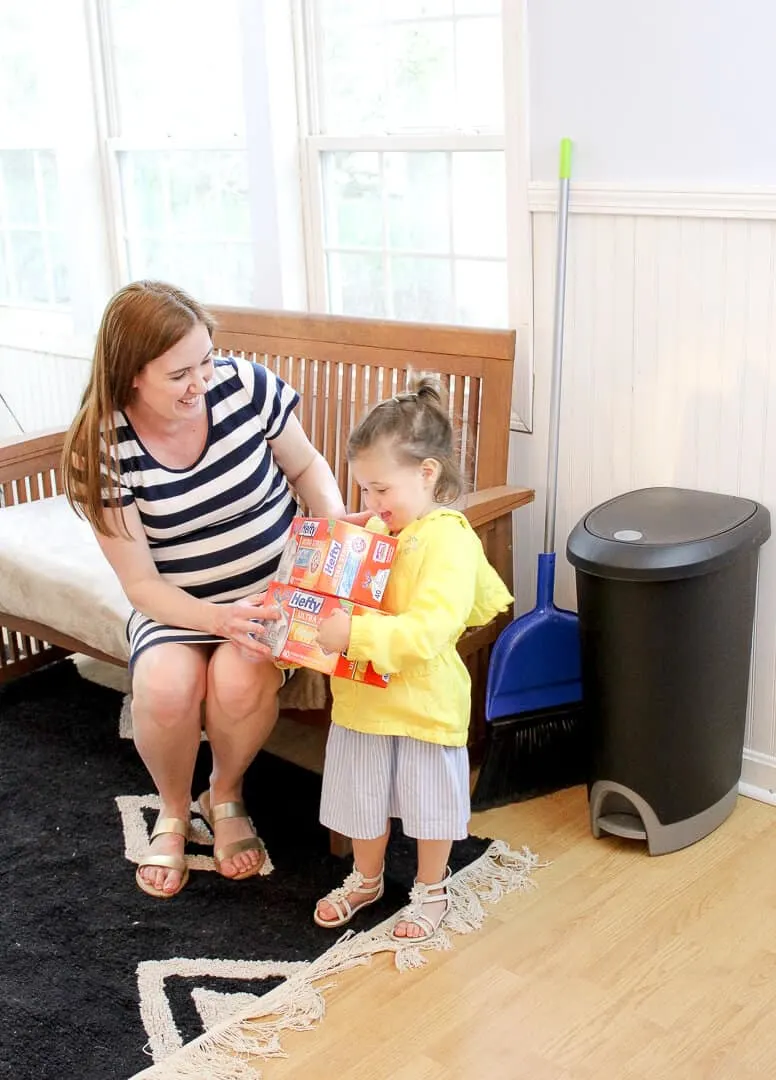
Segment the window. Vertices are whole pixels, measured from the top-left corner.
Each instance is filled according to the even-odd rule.
[[[0,346],[86,359],[107,298],[126,281],[150,276],[168,279],[210,304],[305,307],[307,300],[300,190],[291,0],[119,0],[27,0],[0,6]]]
[[[519,124],[524,66],[516,44],[524,40],[521,0],[287,0],[22,0],[0,6],[0,348],[87,359],[106,299],[128,280],[149,276],[170,279],[209,304],[276,306],[401,319],[517,327],[520,358],[515,410],[517,427],[529,424],[531,389],[531,286],[525,140]]]
[[[69,281],[63,236],[55,140],[51,115],[56,94],[49,51],[52,38],[38,33],[44,14],[40,1],[6,6],[0,10],[0,201],[0,306],[66,308],[69,302]]]
[[[303,4],[309,130],[306,139],[307,190],[311,237],[310,289],[313,303],[335,313],[504,327],[509,319],[504,88],[502,69],[503,33],[500,0],[395,0],[389,5],[377,0],[306,0]]]
[[[56,159],[52,149],[12,150],[4,147],[0,154],[0,303],[21,306],[67,306],[69,299],[68,273],[64,253]]]
[[[239,0],[188,0],[174,3],[155,0],[102,0],[101,39],[105,64],[108,105],[108,145],[118,230],[118,253],[123,281],[147,276],[171,280],[211,303],[248,304],[254,299],[254,267],[245,129]]]

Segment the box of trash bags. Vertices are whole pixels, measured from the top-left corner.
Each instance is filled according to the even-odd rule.
[[[396,538],[375,533],[351,523],[332,519],[295,517],[276,575],[267,590],[267,603],[278,607],[280,619],[265,621],[263,638],[277,659],[289,664],[304,666],[324,673],[384,687],[390,676],[378,674],[369,662],[355,662],[341,654],[325,652],[316,641],[319,625],[339,607],[350,615],[380,610],[397,544]]]

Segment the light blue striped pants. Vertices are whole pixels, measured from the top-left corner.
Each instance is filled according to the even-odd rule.
[[[383,835],[390,817],[400,818],[406,835],[418,839],[465,839],[470,815],[469,764],[467,747],[450,747],[406,737],[360,733],[331,724],[327,741],[320,814],[321,823],[345,836],[356,839],[374,839]]]

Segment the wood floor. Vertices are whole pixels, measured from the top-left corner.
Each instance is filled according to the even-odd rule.
[[[732,816],[713,835],[679,853],[651,858],[642,844],[609,838],[594,840],[589,830],[585,789],[576,788],[475,816],[471,831],[532,849],[550,864],[535,873],[536,889],[508,897],[493,907],[481,931],[455,939],[451,952],[429,954],[425,968],[399,975],[388,956],[376,956],[370,966],[341,974],[327,994],[327,1014],[314,1031],[284,1034],[283,1045],[289,1057],[261,1062],[264,1080],[756,1080],[776,1080],[776,808],[741,797]],[[268,748],[310,767],[321,761],[320,732],[289,723],[279,725]]]
[[[475,816],[472,831],[530,847],[551,865],[536,872],[536,890],[508,897],[493,907],[481,931],[455,939],[451,952],[429,954],[426,968],[400,975],[389,957],[376,957],[370,967],[344,973],[327,994],[328,1013],[316,1030],[283,1036],[288,1058],[261,1063],[265,1080],[662,1080],[744,1080],[776,1076],[776,808],[741,797],[730,819],[711,836],[679,853],[651,858],[641,844],[590,836],[585,789],[574,789]]]

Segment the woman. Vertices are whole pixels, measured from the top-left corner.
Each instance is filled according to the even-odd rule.
[[[314,516],[344,517],[345,510],[336,481],[323,457],[313,448],[294,415],[298,394],[264,366],[238,358],[213,359],[211,316],[184,291],[160,282],[140,281],[121,289],[107,304],[98,334],[90,379],[65,444],[62,476],[69,501],[88,521],[134,608],[128,624],[135,743],[160,795],[161,807],[148,852],[136,873],[137,886],[153,897],[171,898],[185,886],[189,874],[182,854],[189,829],[192,775],[200,741],[202,716],[213,756],[209,790],[200,797],[201,809],[214,830],[216,868],[225,878],[242,879],[258,873],[266,855],[242,804],[242,776],[277,720],[277,695],[285,677],[257,636],[254,620],[275,617],[259,595],[274,574],[297,506],[291,486]]]

